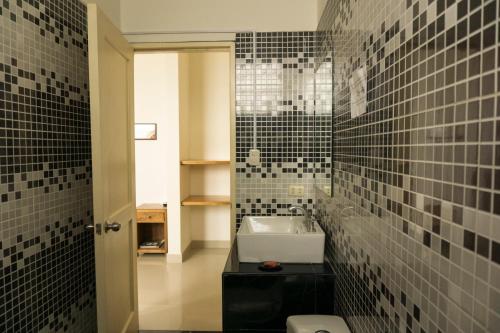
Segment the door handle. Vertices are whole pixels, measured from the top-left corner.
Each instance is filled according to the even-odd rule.
[[[121,224],[116,222],[110,223],[106,222],[105,224],[105,228],[104,228],[106,233],[111,230],[111,231],[118,232],[121,228]]]
[[[85,226],[84,224],[84,229],[88,231],[93,231],[95,227],[94,226],[93,224],[86,224]]]

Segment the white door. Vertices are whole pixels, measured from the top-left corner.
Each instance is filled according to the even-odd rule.
[[[133,50],[118,30],[95,4],[88,4],[89,62],[92,150],[93,192],[95,248],[98,333],[138,332],[138,324],[136,249],[134,142],[133,91]]]

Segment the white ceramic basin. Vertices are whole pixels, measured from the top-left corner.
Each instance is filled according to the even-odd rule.
[[[324,257],[324,248],[325,234],[318,224],[314,222],[315,230],[308,232],[303,222],[304,217],[293,217],[285,216],[281,217],[245,216],[237,233],[238,256],[240,262],[248,262],[253,263],[271,260],[277,261],[283,263],[323,263]]]

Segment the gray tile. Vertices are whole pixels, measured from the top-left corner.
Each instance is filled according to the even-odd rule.
[[[499,194],[494,182],[500,163],[495,150],[499,143],[498,127],[500,104],[498,81],[498,65],[493,56],[498,53],[498,1],[383,1],[359,2],[361,1],[329,1],[318,28],[318,54],[334,51],[333,160],[334,197],[330,199],[317,190],[318,213],[329,237],[327,251],[331,261],[338,263],[339,307],[355,332],[417,331],[420,326],[426,332],[494,332],[493,327],[498,327],[498,317],[487,303],[489,287],[498,290],[499,260],[498,246],[500,229],[495,223],[500,216]],[[351,95],[348,80],[359,66],[367,67],[367,114],[351,119]],[[356,206],[356,217],[350,221],[330,218],[332,207]],[[407,312],[407,304],[420,306],[420,319]],[[400,293],[405,295],[404,305]],[[380,197],[375,200],[375,191]]]
[[[0,5],[0,176],[0,284],[2,288],[0,295],[0,332],[96,332],[96,323],[93,235],[84,231],[83,225],[92,221],[90,118],[88,89],[87,27],[85,6],[77,0],[49,0],[45,1],[3,1]]]

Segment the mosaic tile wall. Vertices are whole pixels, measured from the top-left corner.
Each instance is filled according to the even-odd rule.
[[[0,4],[0,235],[0,332],[96,332],[93,236],[83,230],[83,224],[91,223],[92,215],[90,121],[88,89],[86,8],[77,0],[4,0]]]
[[[312,212],[314,193],[314,175],[325,181],[331,179],[331,88],[331,67],[326,60],[317,72],[321,73],[315,85],[315,60],[316,32],[258,32],[256,36],[256,61],[254,65],[254,39],[252,33],[239,33],[236,38],[236,128],[237,226],[244,215],[288,215],[287,208],[291,205],[306,205]],[[248,151],[254,147],[254,119],[256,124],[256,137],[257,147],[261,152],[261,165],[257,167],[248,165],[247,161]],[[304,185],[304,196],[300,197],[287,195],[289,185]],[[330,98],[323,98],[315,118],[315,98],[326,94]],[[256,102],[254,106],[254,95],[256,91]]]
[[[353,332],[500,332],[500,6],[497,0],[375,0],[371,1],[330,0],[319,26],[320,50],[334,50],[334,197],[330,198],[318,191],[321,222],[328,234],[327,252],[338,274],[338,309],[346,317]],[[349,79],[354,71],[362,66],[367,67],[367,113],[351,120]]]

